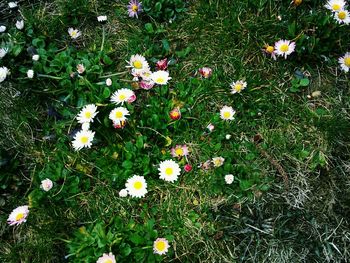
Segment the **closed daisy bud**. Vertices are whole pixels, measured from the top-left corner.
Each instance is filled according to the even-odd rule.
[[[16,27],[18,30],[22,30],[24,27],[24,21],[22,20],[16,22]]]
[[[128,193],[127,189],[123,189],[119,191],[119,197],[127,197]]]
[[[27,77],[31,79],[34,77],[34,71],[32,70],[28,70],[27,73]]]
[[[85,72],[85,68],[83,64],[78,64],[77,67],[77,71],[79,74],[83,74]]]
[[[0,67],[0,83],[4,81],[6,78],[8,74],[9,76],[9,71],[7,67]]]
[[[157,61],[156,66],[158,70],[166,70],[168,66],[168,61],[166,57],[165,59]]]
[[[154,82],[150,81],[148,81],[142,80],[139,84],[140,88],[147,90],[148,90],[154,87]]]
[[[18,7],[17,2],[9,2],[8,5],[10,9],[13,9]]]
[[[107,16],[105,15],[101,16],[98,16],[97,18],[98,22],[99,22],[103,23],[107,21]]]
[[[292,3],[293,4],[296,6],[299,6],[302,2],[302,0],[293,0]]]
[[[6,48],[0,48],[0,59],[4,57],[5,57],[6,53],[7,55],[8,49]]]
[[[176,108],[172,110],[169,114],[170,118],[173,120],[179,120],[181,117],[181,113],[179,108]]]
[[[210,123],[206,128],[210,131],[208,132],[212,132],[215,128],[215,126],[214,125]]]
[[[225,180],[226,184],[232,184],[234,180],[234,176],[231,174],[227,174],[229,175],[225,175]]]
[[[6,26],[2,25],[0,27],[0,33],[2,33],[6,31]]]
[[[208,67],[202,67],[204,68],[200,68],[198,71],[203,78],[209,78],[212,74],[212,69]]]
[[[105,82],[107,86],[111,86],[112,84],[112,80],[109,78],[105,80],[107,81]]]
[[[32,60],[34,61],[38,61],[40,57],[38,54],[36,54],[32,56]]]
[[[46,179],[41,181],[41,183],[40,188],[47,192],[48,191],[51,189],[52,189],[53,185],[53,182],[49,179],[48,178]]]
[[[186,172],[190,172],[192,170],[192,166],[190,164],[186,164],[184,167],[184,169]]]
[[[228,134],[224,137],[228,140],[232,137],[230,134]]]

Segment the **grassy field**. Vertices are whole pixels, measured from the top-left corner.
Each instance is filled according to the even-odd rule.
[[[162,9],[157,13],[156,1],[143,1],[152,8],[140,14],[138,19],[127,16],[127,1],[85,0],[58,1],[20,1],[20,12],[8,9],[7,3],[1,3],[1,22],[6,22],[9,34],[0,33],[2,46],[11,42],[11,50],[0,62],[11,70],[11,75],[0,86],[0,187],[0,256],[1,262],[95,262],[104,253],[112,252],[120,262],[348,262],[350,255],[350,135],[350,91],[349,73],[341,71],[337,59],[350,51],[349,25],[339,25],[324,6],[325,1],[305,0],[297,7],[288,1],[254,0],[231,1],[227,0],[169,1],[186,6],[177,9],[175,18]],[[153,68],[158,60],[168,58],[171,79],[167,85],[145,90],[137,88],[126,66],[131,55],[142,54]],[[74,150],[71,144],[74,133],[80,129],[76,117],[83,105],[97,104],[99,113],[91,126],[96,133],[91,149]],[[112,107],[109,97],[115,90],[125,87],[135,90],[137,101],[127,106],[131,113],[124,129],[115,129],[107,117]],[[265,44],[272,45],[281,38],[296,41],[296,51],[285,59],[281,57],[275,61],[261,52]],[[144,198],[118,197],[127,179],[134,175],[146,176],[148,192]],[[182,171],[177,182],[169,183],[159,179],[158,166],[161,161],[170,159],[179,163]],[[27,204],[30,210],[26,223],[10,227],[6,222],[12,209]],[[162,256],[153,254],[153,241],[159,237],[166,237],[170,245],[168,253]],[[188,158],[171,158],[170,149],[179,144],[186,144],[190,151]],[[232,106],[236,111],[235,120],[227,122],[220,119],[219,112],[224,105]],[[218,155],[226,159],[223,165],[206,170],[198,166]],[[240,93],[230,94],[230,83],[241,79],[247,82],[247,88]],[[83,63],[87,70],[81,79],[69,77],[78,63]],[[214,72],[209,79],[201,78],[197,70],[202,67],[210,67]],[[41,181],[47,178],[54,182],[54,187],[46,193],[40,188]],[[73,42],[67,32],[69,27],[78,28],[83,34]],[[176,121],[169,118],[169,112],[176,107],[181,108],[182,118]],[[33,47],[40,53],[40,60],[34,63],[28,53],[28,47]],[[22,31],[13,27],[20,13],[26,24]],[[233,184],[225,184],[225,174],[234,174]],[[30,67],[34,69],[36,76],[29,80],[25,74]],[[97,15],[108,15],[106,24],[98,23]],[[114,84],[108,88],[104,82],[110,74]],[[184,173],[183,166],[189,162],[194,169]],[[211,133],[207,127],[211,122],[215,127]],[[308,82],[300,86],[301,79]]]

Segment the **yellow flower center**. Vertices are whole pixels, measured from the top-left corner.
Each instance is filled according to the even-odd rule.
[[[239,92],[240,91],[242,90],[243,86],[242,84],[236,84],[235,86],[235,90]]]
[[[163,77],[159,77],[156,79],[156,83],[165,83],[165,79]]]
[[[123,117],[123,113],[121,111],[117,111],[115,114],[115,117],[118,118],[118,119]]]
[[[77,33],[76,31],[72,31],[71,34],[72,37],[74,37],[78,34]]]
[[[108,259],[103,262],[105,263],[112,263],[114,262],[110,259]]]
[[[342,7],[338,4],[333,4],[332,7],[333,10],[336,11],[340,10],[341,8]]]
[[[266,47],[266,50],[268,53],[272,53],[274,51],[274,47],[273,46],[270,46]]]
[[[92,113],[90,112],[86,112],[85,115],[86,118],[91,118],[92,117]]]
[[[224,118],[227,119],[231,117],[231,113],[229,112],[224,112],[223,115]]]
[[[221,160],[220,159],[216,159],[214,162],[215,166],[220,166],[221,164]]]
[[[132,10],[135,12],[139,11],[138,10],[138,6],[134,4],[132,7]]]
[[[82,136],[84,137],[80,137],[82,138],[80,139],[83,144],[86,144],[88,141],[88,137],[86,136]]]
[[[119,97],[120,100],[125,100],[126,98],[127,97],[123,94],[122,93]]]
[[[342,20],[344,20],[346,17],[346,13],[344,11],[340,11],[338,14],[338,18]]]
[[[285,52],[287,52],[289,50],[289,46],[286,44],[282,44],[280,47],[280,51]]]
[[[142,182],[138,182],[140,181],[134,183],[134,187],[136,190],[140,190],[142,187]]]
[[[168,175],[169,176],[173,174],[173,169],[169,167],[168,168],[167,167],[165,171],[166,175]]]
[[[19,213],[18,215],[17,213],[16,220],[17,221],[18,221],[24,218],[24,213]]]
[[[184,152],[182,148],[177,148],[175,151],[176,155],[181,156],[185,155],[184,154]]]
[[[350,67],[350,57],[346,57],[344,60],[344,64],[348,67]]]
[[[138,61],[134,61],[133,64],[134,68],[139,69],[143,68],[141,67],[143,66],[141,61],[137,60]]]
[[[163,241],[158,241],[157,243],[156,241],[155,247],[157,251],[164,251],[166,247],[166,243]]]

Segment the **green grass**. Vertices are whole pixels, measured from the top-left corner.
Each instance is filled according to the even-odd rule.
[[[94,125],[97,139],[92,149],[75,153],[70,145],[69,131],[79,128],[73,118],[85,103],[108,103],[100,97],[102,89],[73,91],[71,97],[66,97],[70,90],[61,87],[59,82],[43,80],[29,83],[1,83],[0,113],[2,149],[0,153],[2,174],[1,186],[6,192],[1,196],[0,229],[1,241],[0,249],[2,262],[66,262],[65,255],[72,262],[81,262],[84,255],[93,263],[103,253],[111,249],[121,262],[142,261],[155,262],[149,240],[168,235],[172,239],[170,252],[164,258],[164,262],[345,262],[349,257],[349,166],[349,76],[339,72],[336,59],[347,51],[350,43],[347,34],[348,27],[336,27],[328,37],[332,23],[321,26],[321,18],[309,14],[310,9],[324,14],[323,1],[306,1],[297,9],[285,3],[268,0],[254,1],[190,1],[188,10],[172,23],[162,24],[148,17],[137,20],[125,16],[125,1],[111,4],[107,1],[81,1],[80,8],[72,10],[75,1],[40,2],[26,9],[24,15],[36,34],[45,37],[46,47],[53,42],[61,51],[68,47],[66,28],[78,25],[84,35],[76,45],[82,57],[85,53],[96,54],[102,45],[102,28],[92,20],[98,14],[108,14],[104,49],[113,62],[105,67],[102,75],[125,71],[126,60],[133,54],[141,53],[151,62],[166,56],[176,61],[169,68],[172,79],[168,90],[156,88],[148,92],[139,92],[133,109],[135,117],[121,133],[104,126],[105,120],[100,116]],[[171,184],[158,180],[156,164],[169,157],[170,146],[153,129],[172,139],[172,145],[187,143],[192,151],[189,159],[195,170],[182,175],[177,183]],[[261,54],[263,44],[296,37],[302,32],[321,40],[319,44],[306,43],[306,51],[300,50],[286,60],[273,61]],[[149,193],[143,199],[119,198],[118,192],[132,174],[146,175]],[[11,209],[29,202],[32,207],[27,223],[15,228],[5,225]],[[197,168],[198,164],[216,156],[226,157],[225,167],[205,172]],[[238,111],[233,123],[222,123],[216,114],[223,105],[231,105]],[[297,69],[308,76],[311,84],[296,93],[290,92]],[[242,78],[248,82],[248,88],[240,94],[229,95],[229,83]],[[182,105],[183,119],[170,125],[166,114],[178,103]],[[45,195],[39,189],[40,181],[48,176],[56,182],[51,194]],[[213,67],[213,77],[201,81],[193,75],[202,66]],[[232,186],[225,185],[223,175],[233,173],[236,179]],[[117,81],[121,86],[129,85],[130,75],[124,74]],[[212,134],[203,134],[208,123],[214,123],[216,127]],[[62,117],[56,118],[47,114],[47,108],[54,108]],[[152,23],[155,33],[148,33],[145,27],[146,22]],[[135,147],[139,135],[143,138],[144,147]],[[313,91],[321,91],[321,97],[307,98]],[[263,140],[257,146],[253,139],[258,133]],[[287,29],[294,20],[297,26],[294,33]],[[101,116],[108,114],[108,107],[100,107]],[[114,243],[119,237],[126,241],[121,245]],[[13,98],[12,93],[21,90],[21,96]],[[137,242],[144,237],[146,241],[139,246]],[[79,61],[79,55],[71,54],[74,60]],[[313,31],[314,24],[319,25],[319,31]],[[230,141],[225,139],[226,134],[232,134]]]

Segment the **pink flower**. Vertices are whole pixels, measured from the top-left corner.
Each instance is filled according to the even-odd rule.
[[[148,90],[154,87],[154,82],[150,81],[146,81],[142,80],[139,84],[139,86],[143,89]]]
[[[160,70],[166,70],[168,66],[168,61],[166,57],[165,59],[161,60],[159,60],[156,64],[157,69]]]
[[[212,74],[212,69],[208,67],[204,67],[202,68],[201,68],[198,70],[201,76],[205,78],[209,78]]]
[[[186,164],[184,167],[184,169],[186,172],[190,172],[192,170],[192,166],[190,164]]]
[[[181,113],[179,108],[174,108],[169,114],[170,118],[173,120],[179,120],[181,117]]]
[[[127,102],[130,103],[134,102],[136,99],[136,94],[134,93],[128,98]]]
[[[187,156],[189,152],[187,146],[185,145],[176,145],[174,149],[173,147],[171,150],[171,153],[173,157],[177,157],[180,158],[184,156]]]
[[[210,131],[208,132],[212,132],[214,130],[215,126],[214,125],[210,123],[207,127],[207,129]]]
[[[85,72],[85,68],[83,64],[78,64],[77,66],[77,70],[79,74],[83,74]]]
[[[118,123],[117,122],[113,122],[113,127],[117,129],[121,129],[125,127],[126,123],[126,121],[122,121]]]

